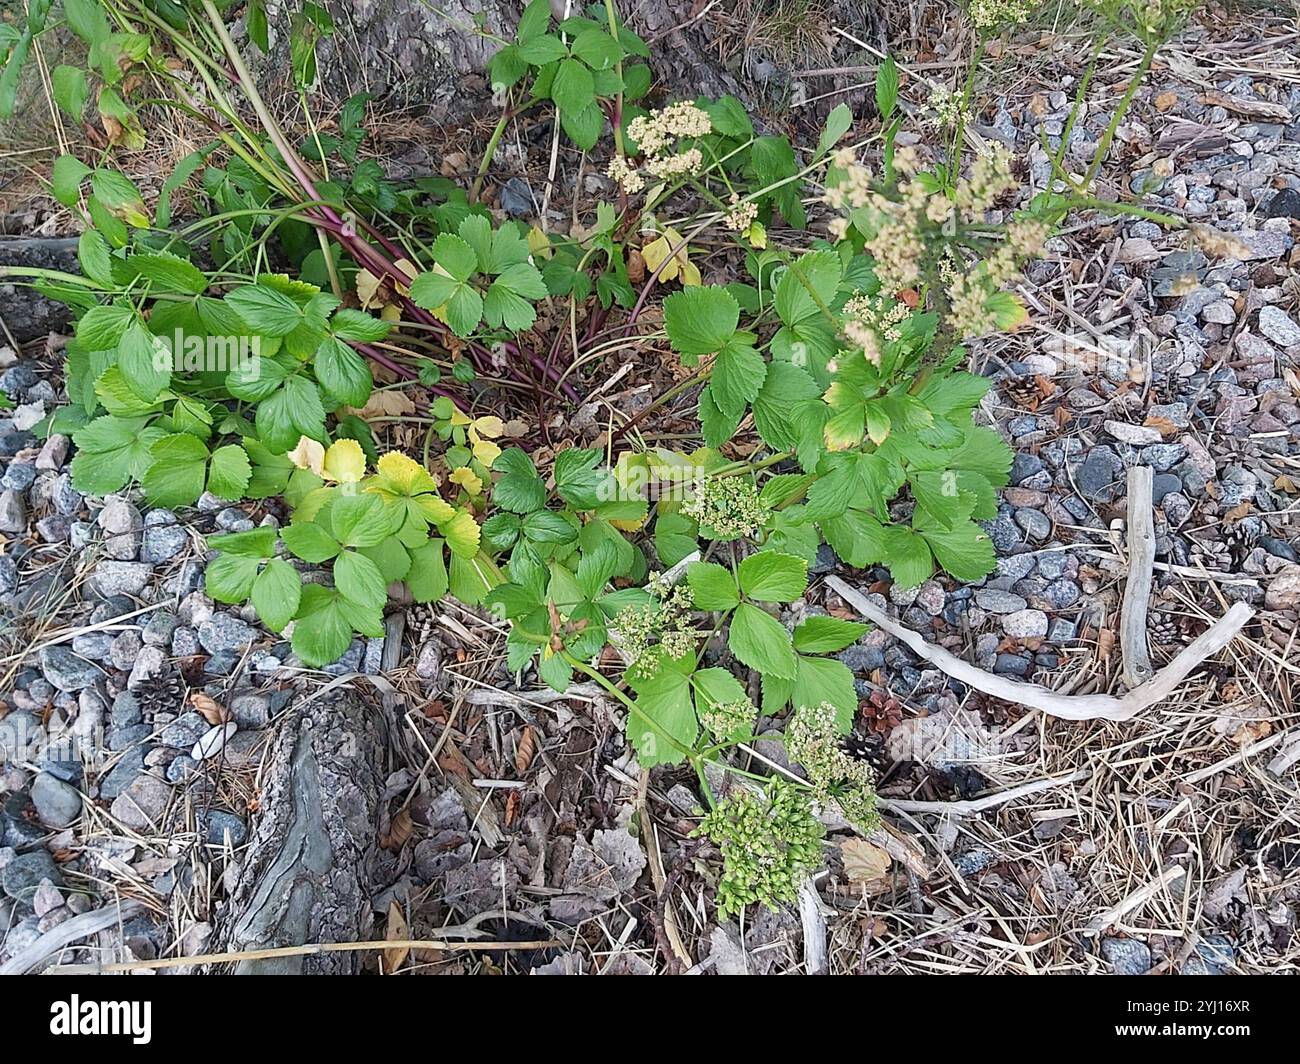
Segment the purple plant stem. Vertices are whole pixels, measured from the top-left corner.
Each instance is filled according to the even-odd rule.
[[[372,361],[386,368],[403,380],[418,380],[418,374],[367,343],[353,342],[354,347]],[[441,397],[456,398],[450,392],[436,385],[425,385],[428,391]]]
[[[316,216],[317,223],[334,237],[354,258],[377,276],[405,284],[410,280],[393,262],[387,259],[367,241],[357,236],[350,236],[345,233],[342,220],[329,208],[321,207],[324,217]],[[565,396],[574,402],[581,402],[581,396],[566,382],[560,383],[560,374],[553,366],[549,366],[531,351],[523,349],[513,341],[504,345],[508,353],[523,356],[533,368],[541,372],[543,381],[548,380],[558,385]],[[396,293],[405,311],[415,320],[431,328],[445,340],[449,331],[437,318],[400,293]],[[491,353],[480,344],[469,342],[467,346],[478,370],[482,371],[491,366]],[[390,251],[402,257],[401,250],[380,234],[375,234]],[[310,192],[310,181],[295,173],[301,183]],[[512,374],[522,381],[527,381],[511,366]],[[374,233],[373,227],[363,223],[367,231]]]

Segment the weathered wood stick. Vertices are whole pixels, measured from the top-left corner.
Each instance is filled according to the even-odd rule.
[[[1153,581],[1153,565],[1155,558],[1155,538],[1152,510],[1153,474],[1150,466],[1132,466],[1127,473],[1127,526],[1128,570],[1121,610],[1120,642],[1123,665],[1122,678],[1131,690],[1152,679],[1154,673],[1148,649],[1147,632],[1148,607]]]
[[[1185,648],[1150,680],[1119,697],[1101,694],[1069,696],[1063,695],[1036,684],[1015,681],[989,673],[962,660],[943,648],[926,642],[920,634],[904,627],[870,602],[867,597],[836,576],[828,576],[825,583],[861,614],[905,644],[916,654],[951,676],[989,695],[1066,719],[1077,720],[1105,719],[1116,721],[1128,720],[1168,697],[1188,674],[1204,661],[1227,646],[1256,612],[1244,602],[1237,602],[1214,625]]]

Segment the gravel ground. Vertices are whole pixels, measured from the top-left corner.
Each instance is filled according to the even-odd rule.
[[[822,891],[833,971],[1215,973],[1296,970],[1300,871],[1296,774],[1300,718],[1291,695],[1300,594],[1296,500],[1300,490],[1300,250],[1300,75],[1266,38],[1218,41],[1198,30],[1174,56],[1231,55],[1221,65],[1170,62],[1141,93],[1103,178],[1153,208],[1211,226],[1232,238],[1208,249],[1146,221],[1087,215],[1055,239],[1024,285],[1033,326],[976,347],[976,364],[996,382],[983,410],[1017,453],[991,533],[999,569],[976,586],[941,578],[902,592],[880,571],[839,573],[899,621],[990,672],[1077,693],[1119,690],[1118,618],[1123,587],[1127,468],[1153,468],[1157,561],[1148,640],[1158,667],[1240,599],[1259,609],[1255,622],[1169,702],[1126,724],[1060,722],[969,690],[878,630],[843,652],[863,695],[854,739],[880,769],[895,846],[886,851],[845,834],[832,834]],[[0,388],[18,404],[0,420],[0,605],[6,653],[0,707],[0,962],[65,920],[130,895],[148,912],[59,955],[64,961],[199,953],[257,807],[257,766],[276,719],[291,699],[330,679],[306,672],[252,614],[216,607],[202,591],[203,535],[277,521],[277,513],[203,499],[192,512],[150,510],[134,497],[84,498],[70,486],[68,440],[37,440],[29,430],[59,401],[58,342],[0,349]],[[718,971],[797,971],[806,956],[798,914],[757,912],[744,926],[716,923],[692,825],[693,781],[666,774],[643,779],[610,707],[591,691],[543,708],[500,670],[499,632],[451,603],[407,614],[400,666],[385,677],[412,705],[409,765],[391,777],[393,877],[375,912],[398,902],[414,932],[504,906],[530,927],[543,924],[574,947],[502,962],[547,973],[661,971],[667,961]],[[978,134],[1015,147],[1037,189],[1049,179],[1040,137],[1057,144],[1069,104],[1040,68],[987,113]],[[378,672],[384,641],[359,639],[328,673]],[[942,805],[1044,780],[1066,781],[973,813]],[[1076,129],[1069,154],[1086,159],[1110,115],[1101,107]],[[787,620],[847,606],[817,582]],[[780,743],[761,739],[755,754],[781,760]],[[469,962],[435,959],[427,967],[469,970]],[[497,791],[472,786],[482,778],[513,781]],[[1121,50],[1111,80],[1133,63]]]

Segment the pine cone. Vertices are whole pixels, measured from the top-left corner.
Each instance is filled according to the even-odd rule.
[[[988,724],[1000,726],[1016,722],[1023,714],[1023,708],[1013,703],[976,692],[973,699],[983,721]]]
[[[1176,621],[1164,614],[1151,614],[1148,623],[1148,645],[1166,645],[1183,642],[1183,633]]]
[[[875,689],[861,705],[860,712],[869,734],[884,737],[903,721],[903,705],[883,690]]]
[[[433,635],[437,627],[436,612],[431,604],[417,603],[407,607],[407,629],[410,635],[412,646],[418,648],[424,645]]]
[[[847,735],[841,741],[842,749],[851,757],[857,760],[866,762],[872,766],[878,777],[884,775],[892,766],[886,752],[883,738],[877,735],[861,738],[855,735]]]
[[[1001,388],[1004,396],[1010,403],[1030,411],[1036,411],[1049,392],[1045,393],[1041,378],[1033,376],[1031,377],[1005,378],[1001,381]]]
[[[133,692],[138,699],[142,712],[146,719],[151,718],[158,713],[176,714],[181,711],[185,694],[185,686],[181,678],[168,670],[156,676],[141,681]]]

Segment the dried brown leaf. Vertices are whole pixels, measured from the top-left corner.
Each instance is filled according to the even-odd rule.
[[[536,754],[537,748],[536,735],[531,725],[525,725],[516,749],[514,761],[517,774],[520,778],[525,776]]]
[[[397,389],[386,389],[373,392],[363,408],[354,411],[364,420],[380,416],[403,416],[415,413],[415,405],[412,399],[402,391]]]
[[[841,845],[841,856],[847,878],[851,884],[865,888],[869,893],[884,888],[888,882],[888,870],[891,864],[891,858],[886,851],[863,839],[848,838]]]
[[[403,913],[397,902],[393,900],[390,904],[385,940],[392,942],[410,940],[410,930]],[[389,947],[383,951],[384,969],[386,973],[395,973],[405,962],[409,953],[409,947],[405,946]]]
[[[201,691],[195,691],[190,694],[189,701],[194,708],[205,720],[208,724],[215,727],[230,721],[230,710]]]
[[[399,850],[412,835],[414,826],[413,820],[408,808],[403,807],[393,818],[388,831],[382,834],[380,838],[381,847],[387,850],[394,851]]]

